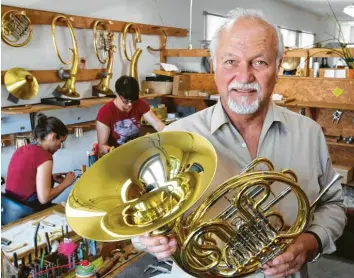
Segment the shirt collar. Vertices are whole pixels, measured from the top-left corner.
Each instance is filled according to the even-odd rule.
[[[215,106],[212,116],[211,121],[211,127],[210,129],[212,134],[219,129],[222,125],[230,123],[229,119],[223,108],[222,104],[220,99]],[[270,101],[269,107],[267,113],[264,124],[268,123],[270,125],[274,122],[280,122],[285,127],[287,127],[287,123],[284,115],[281,110],[282,108],[278,107],[273,101]]]

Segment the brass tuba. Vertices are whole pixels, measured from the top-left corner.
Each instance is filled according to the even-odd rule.
[[[21,47],[29,43],[32,37],[32,27],[31,22],[29,18],[24,11],[17,11],[11,10],[4,13],[2,17],[1,36],[2,40],[8,45],[14,47]]]
[[[72,98],[76,98],[80,97],[80,94],[76,92],[76,88],[75,88],[77,72],[78,72],[79,56],[77,42],[72,24],[71,23],[71,19],[69,19],[63,15],[59,15],[53,18],[51,27],[52,37],[56,53],[61,62],[65,65],[73,64],[72,65],[68,75],[61,67],[58,72],[60,79],[66,79],[63,87],[58,86],[55,90],[53,94],[57,96],[64,95]],[[55,34],[55,25],[58,20],[63,20],[69,28],[73,44],[73,49],[69,49],[72,51],[72,59],[67,62],[64,61],[61,56],[58,49],[57,42]]]
[[[139,80],[138,71],[138,60],[142,52],[141,48],[137,48],[137,43],[141,43],[141,37],[139,29],[132,23],[127,23],[129,24],[126,24],[123,31],[122,40],[123,49],[124,55],[127,60],[131,62],[130,65],[130,71],[129,75],[137,80]],[[126,37],[128,32],[131,27],[135,32],[134,46],[135,50],[135,51],[132,57],[129,57],[127,52],[127,48]]]
[[[87,238],[104,241],[117,241],[127,239],[148,233],[157,234],[174,234],[178,247],[172,258],[182,269],[192,275],[200,277],[238,277],[259,271],[260,266],[285,251],[295,238],[305,231],[310,221],[311,210],[328,190],[341,176],[336,175],[311,205],[306,195],[297,183],[296,175],[290,170],[275,171],[271,162],[264,158],[258,158],[253,161],[238,175],[221,184],[214,190],[206,193],[216,168],[216,156],[214,148],[208,140],[194,133],[173,131],[153,134],[136,139],[116,149],[95,163],[81,178],[70,193],[66,208],[66,213],[69,224],[76,233]],[[281,214],[274,210],[274,206],[290,193],[295,195],[298,205],[296,218],[291,226],[286,226]],[[203,195],[207,196],[196,205],[196,201]],[[188,210],[192,212],[184,214]]]
[[[102,64],[107,64],[106,71],[103,73],[101,73],[101,79],[98,85],[93,86],[93,94],[97,96],[97,93],[108,95],[114,95],[113,91],[110,88],[110,81],[112,77],[112,71],[114,56],[114,51],[115,45],[113,45],[114,37],[114,33],[105,31],[98,31],[97,28],[98,25],[105,25],[105,23],[99,20],[95,20],[93,28],[94,42],[94,47],[97,59]],[[99,53],[99,51],[102,51],[105,57],[102,58]],[[108,24],[112,24],[112,22],[108,20]]]

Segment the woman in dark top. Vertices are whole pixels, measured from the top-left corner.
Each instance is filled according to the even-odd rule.
[[[39,114],[37,124],[33,131],[33,134],[37,144],[27,145],[21,147],[15,151],[9,164],[6,182],[6,193],[18,200],[23,202],[32,207],[37,209],[41,209],[47,207],[51,200],[55,198],[74,182],[75,176],[74,172],[52,174],[53,162],[53,154],[61,147],[61,143],[65,141],[67,137],[68,131],[65,125],[58,119],[54,117],[47,117],[43,114]],[[53,181],[60,184],[53,188]]]

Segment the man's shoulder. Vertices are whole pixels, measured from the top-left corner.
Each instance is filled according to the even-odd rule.
[[[300,127],[304,130],[306,129],[310,129],[316,131],[322,127],[317,123],[317,122],[310,118],[310,115],[304,115],[295,112],[283,107],[277,106],[276,108],[283,116],[287,126],[292,130],[294,129],[297,131],[302,131],[297,128],[301,128]]]
[[[195,132],[197,129],[204,128],[209,128],[210,130],[210,124],[215,105],[214,105],[210,107],[186,117],[179,120],[168,125],[164,130],[165,131],[175,131],[175,130]]]

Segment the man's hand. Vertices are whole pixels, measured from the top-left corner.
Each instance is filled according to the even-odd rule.
[[[65,175],[68,173],[57,173],[53,174],[53,180],[58,183],[62,183],[65,177]]]
[[[139,241],[141,245],[145,246],[148,251],[156,256],[157,259],[160,260],[170,257],[176,250],[176,247],[177,243],[176,239],[172,237],[160,236],[150,236],[147,234],[139,237]]]
[[[278,256],[273,260],[269,262],[263,266],[264,274],[273,278],[278,278],[285,277],[289,275],[293,274],[299,271],[303,264],[313,259],[317,253],[319,248],[318,243],[314,235],[308,233],[304,233],[297,238],[294,243],[290,245],[286,251],[282,255]]]

